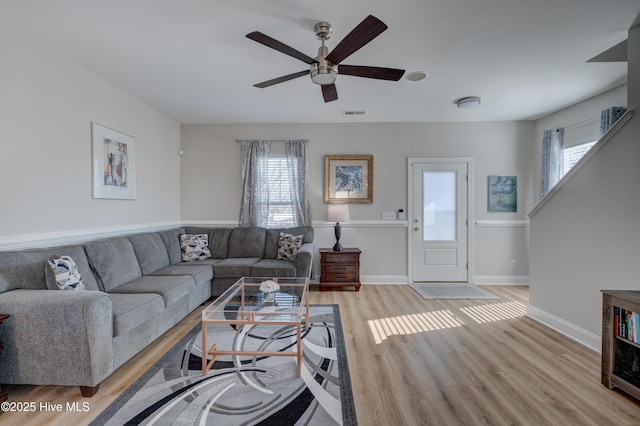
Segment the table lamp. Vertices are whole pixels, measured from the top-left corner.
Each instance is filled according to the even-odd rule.
[[[348,222],[350,218],[349,217],[349,209],[348,204],[329,204],[327,211],[327,222],[336,222],[335,229],[335,234],[336,242],[333,248],[334,251],[342,251],[342,246],[339,241],[341,234],[341,227],[340,222]]]

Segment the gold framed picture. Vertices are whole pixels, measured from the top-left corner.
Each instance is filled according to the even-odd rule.
[[[344,203],[347,204],[369,204],[373,202],[373,155],[325,155],[325,175],[324,198],[325,203],[334,204]]]

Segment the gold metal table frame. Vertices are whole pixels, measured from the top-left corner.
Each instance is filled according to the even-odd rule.
[[[301,335],[303,323],[307,327],[309,320],[309,278],[252,278],[243,277],[235,283],[202,312],[202,376],[206,375],[213,365],[218,355],[243,356],[295,356],[297,360],[297,377],[301,376],[302,358],[302,348]],[[219,324],[228,325],[239,331],[246,325],[290,325],[296,327],[296,351],[273,352],[269,351],[242,351],[230,349],[218,349],[216,342],[208,345],[207,336],[207,328],[208,324]],[[277,306],[271,304],[266,301],[259,289],[261,283],[267,280],[271,280],[279,284],[281,292],[276,296]],[[228,310],[229,305],[238,309]]]

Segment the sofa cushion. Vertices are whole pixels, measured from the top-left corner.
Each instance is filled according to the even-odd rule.
[[[213,268],[209,265],[201,264],[204,262],[198,262],[196,263],[189,263],[177,265],[172,265],[161,269],[151,274],[151,275],[156,276],[156,275],[163,276],[188,275],[193,278],[197,287],[200,283],[210,281],[213,277]]]
[[[197,234],[207,233],[209,239],[208,243],[211,254],[213,258],[223,259],[228,257],[229,242],[231,233],[233,228],[216,228],[194,227],[186,227],[186,233]]]
[[[296,277],[297,275],[295,264],[291,261],[271,259],[263,259],[251,266],[250,276],[255,277]]]
[[[182,234],[180,237],[180,245],[182,253],[182,262],[189,262],[203,260],[211,258],[211,253],[208,246],[208,234]]]
[[[146,233],[144,234],[136,234],[128,237],[132,245],[143,275],[146,275],[170,265],[170,260],[164,243],[159,233]]]
[[[126,294],[128,293],[109,293],[112,303],[113,327],[113,337],[121,335],[142,324],[160,314],[164,311],[164,302],[162,296],[158,294],[152,293]]]
[[[121,285],[134,280],[142,276],[142,272],[139,265],[132,245],[128,238],[123,237],[101,240],[89,243],[85,246],[88,258],[96,272],[102,283],[105,291],[110,291]]]
[[[296,235],[280,232],[279,245],[277,259],[282,260],[287,260],[291,261],[295,260],[296,254],[303,242],[303,235]]]
[[[45,277],[47,288],[54,290],[58,289],[65,290],[72,290],[81,291],[85,290],[85,286],[82,280],[82,277],[76,264],[70,256],[66,255],[62,255],[62,256],[47,260],[47,264],[45,266]]]
[[[65,254],[74,259],[87,290],[101,290],[92,272],[83,247],[79,245],[71,245],[42,249],[32,249],[16,251],[0,252],[0,293],[15,289],[46,289],[45,269],[48,259],[61,256]]]
[[[266,234],[266,229],[254,227],[243,227],[239,228],[234,228],[231,232],[229,243],[229,247],[228,258],[263,258],[265,250]]]
[[[146,275],[125,284],[118,286],[109,293],[123,293],[127,294],[146,293],[158,294],[162,296],[165,308],[171,305],[182,298],[188,296],[195,288],[195,284],[193,278],[187,275],[181,276],[164,276]]]
[[[253,265],[261,260],[260,258],[227,258],[213,265],[213,274],[216,279],[221,278],[238,278],[247,276],[251,276],[251,269]]]
[[[276,259],[278,253],[280,233],[287,233],[297,235],[303,235],[303,243],[311,243],[314,239],[314,230],[312,226],[300,226],[291,228],[267,229],[264,258],[269,259]]]
[[[181,262],[182,258],[180,257],[182,256],[179,239],[179,234],[185,234],[186,232],[184,228],[178,228],[169,230],[158,232],[164,244],[168,254],[170,260],[170,264],[175,264]]]

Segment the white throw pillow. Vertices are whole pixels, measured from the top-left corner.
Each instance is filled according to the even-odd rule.
[[[70,256],[64,254],[57,258],[47,260],[48,267],[53,271],[57,288],[63,290],[72,290],[81,291],[86,289],[76,264]],[[53,286],[49,286],[51,289]]]
[[[182,255],[182,262],[190,262],[208,259],[212,257],[208,244],[208,234],[182,234],[179,236],[180,240],[180,244]]]

